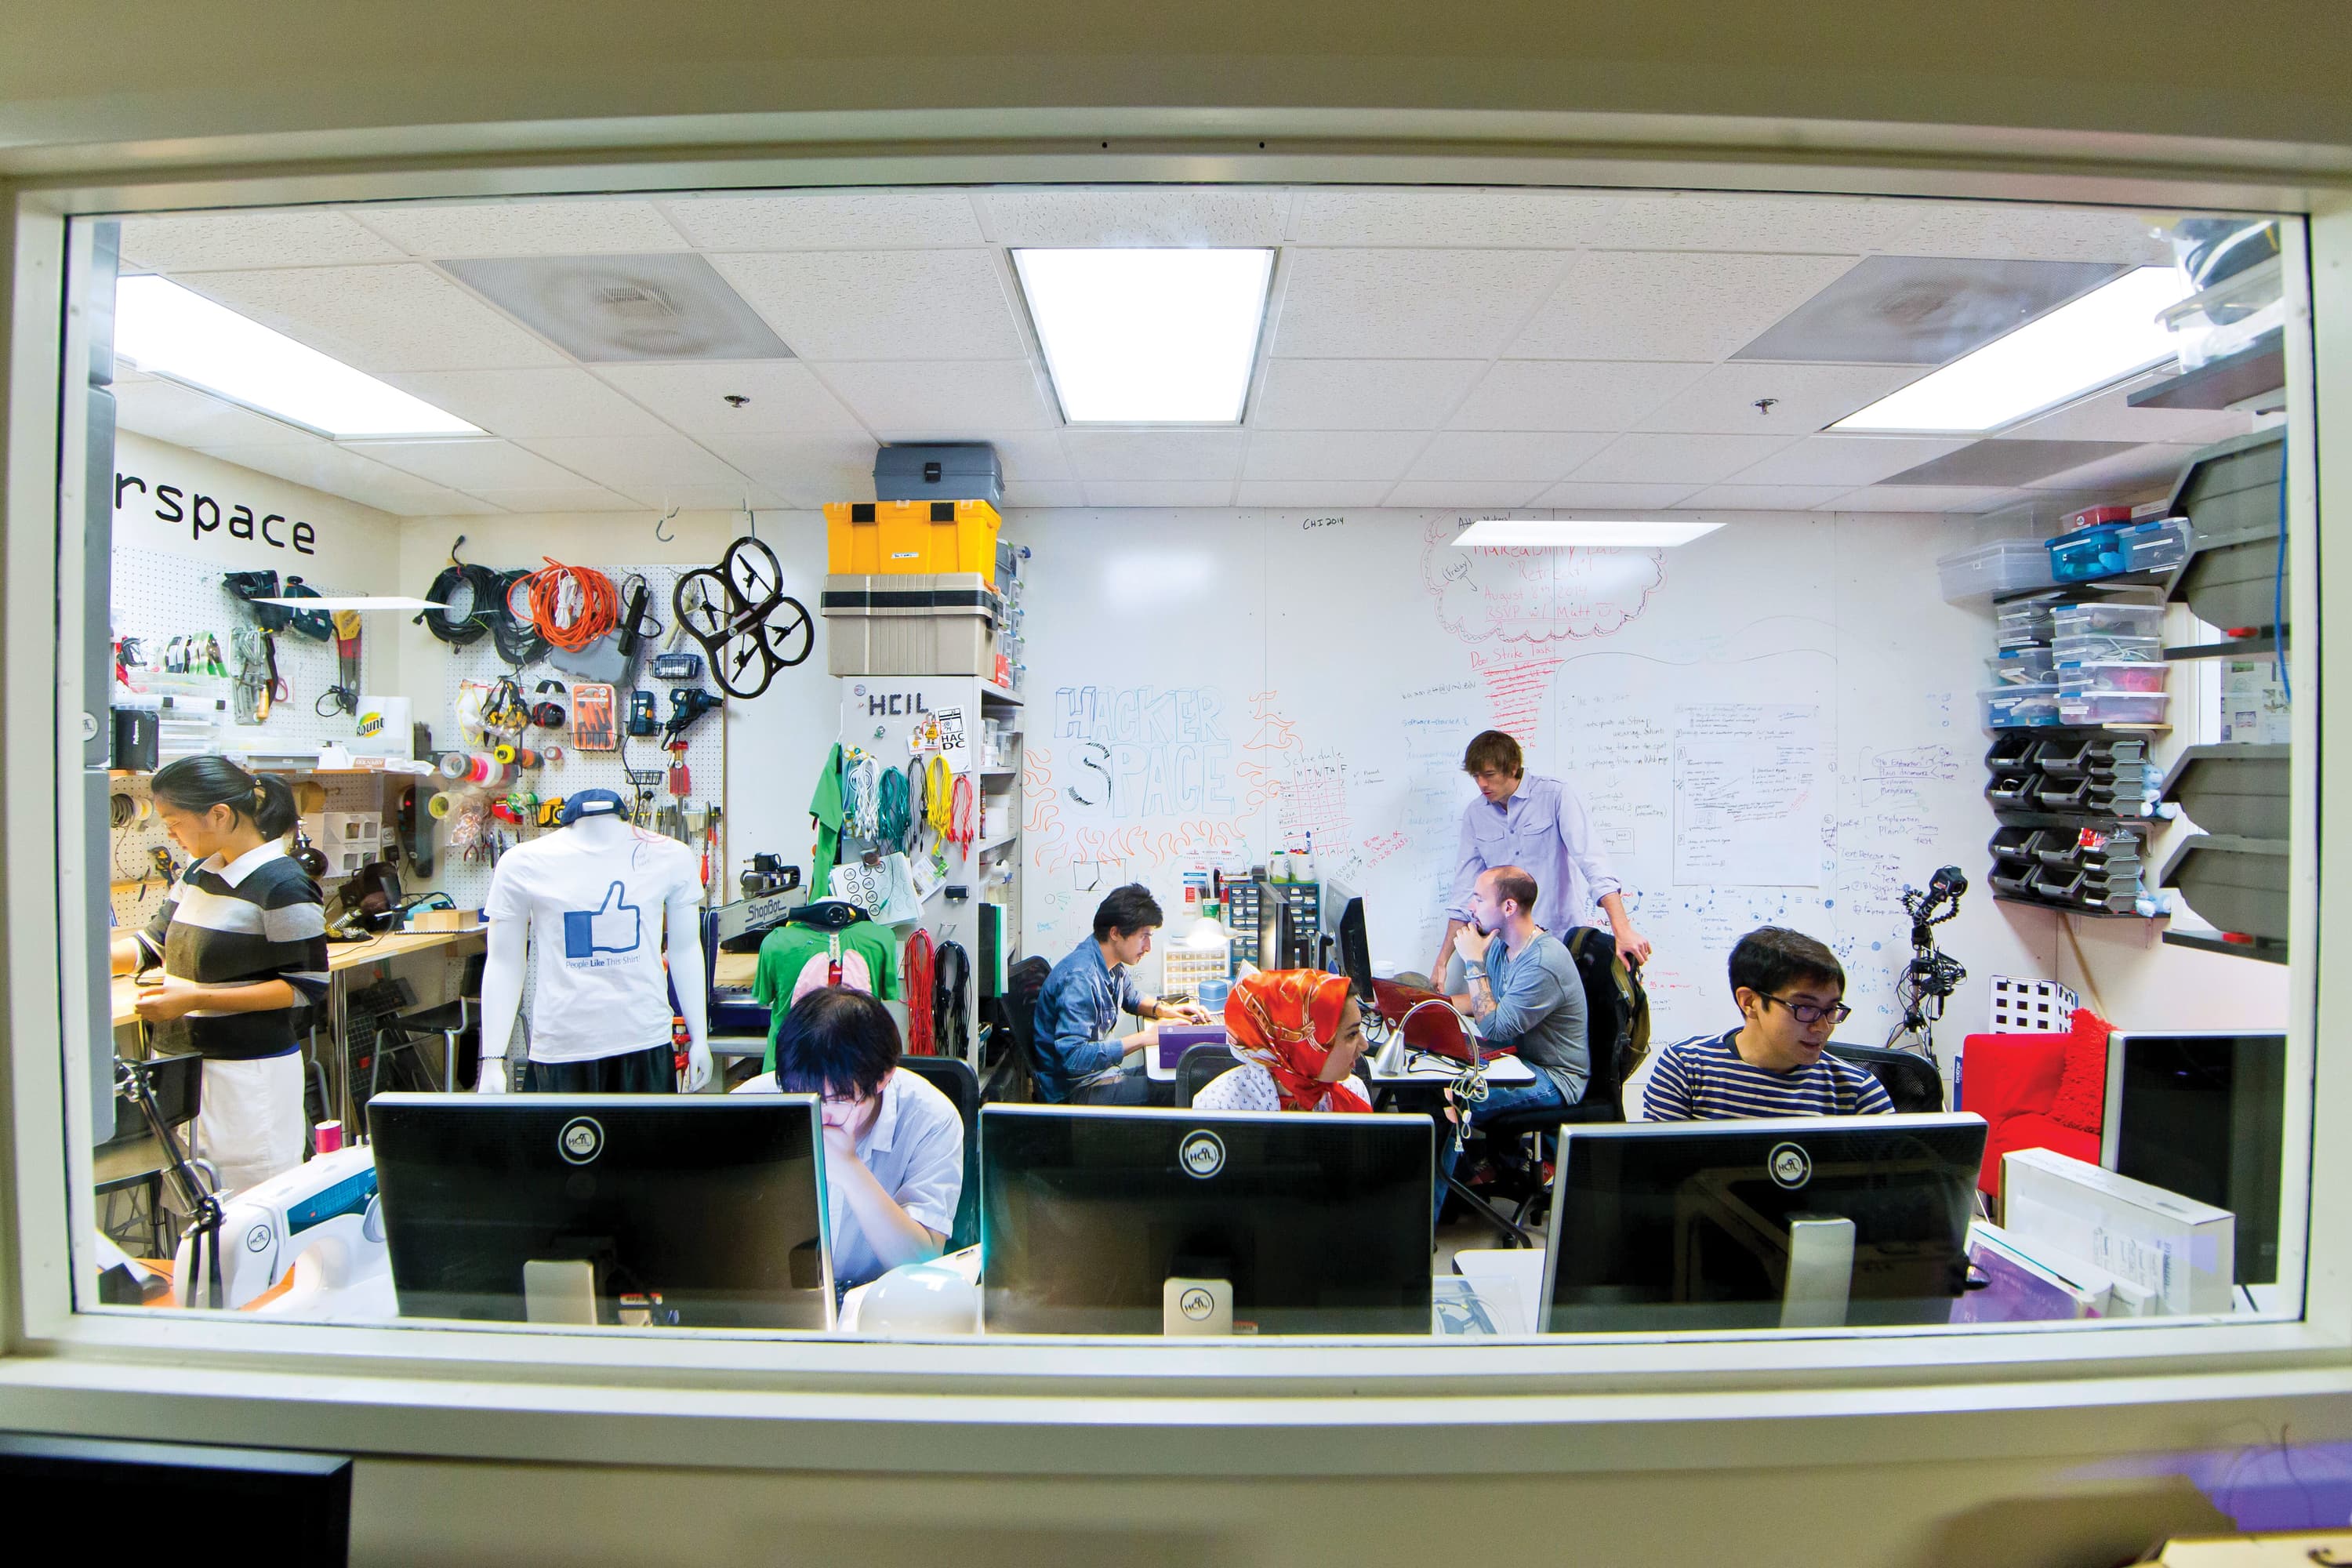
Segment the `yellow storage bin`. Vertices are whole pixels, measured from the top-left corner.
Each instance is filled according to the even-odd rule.
[[[1002,519],[995,508],[983,500],[831,504],[825,505],[829,575],[978,573],[989,586],[994,585],[997,539]]]

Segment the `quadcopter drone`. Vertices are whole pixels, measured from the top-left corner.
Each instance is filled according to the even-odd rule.
[[[754,536],[734,540],[717,567],[699,568],[681,575],[672,594],[677,623],[705,649],[714,679],[729,696],[746,700],[761,695],[779,670],[802,664],[813,648],[814,625],[804,605],[783,593],[781,566],[771,547]]]

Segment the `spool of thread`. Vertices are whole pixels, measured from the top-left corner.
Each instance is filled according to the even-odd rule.
[[[429,797],[427,804],[428,814],[434,820],[443,820],[447,818],[457,805],[457,796],[452,792],[436,792]]]
[[[343,1125],[338,1119],[318,1122],[314,1128],[315,1148],[319,1155],[339,1151],[343,1145]]]

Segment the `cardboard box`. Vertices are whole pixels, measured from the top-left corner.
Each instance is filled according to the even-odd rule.
[[[2048,1150],[2030,1149],[2010,1152],[2002,1160],[2002,1227],[2025,1247],[2053,1249],[2115,1277],[2120,1295],[2126,1285],[2149,1291],[2151,1310],[2168,1315],[2230,1312],[2234,1292],[2234,1215],[2223,1210]]]
[[[430,910],[415,912],[409,917],[406,925],[408,931],[421,932],[464,931],[479,928],[482,923],[479,911],[469,910]]]

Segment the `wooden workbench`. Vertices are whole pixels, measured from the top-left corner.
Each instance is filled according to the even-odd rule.
[[[482,937],[487,927],[477,927],[465,931],[405,932],[382,935],[362,942],[329,943],[329,969],[331,975],[365,964],[413,955]],[[114,976],[111,983],[111,1015],[113,1026],[118,1028],[139,1022],[134,1005],[139,989],[131,976]]]

